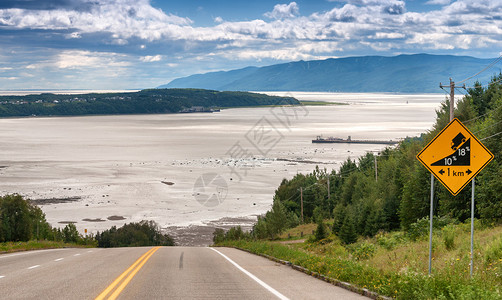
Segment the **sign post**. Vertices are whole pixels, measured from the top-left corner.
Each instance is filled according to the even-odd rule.
[[[417,155],[417,159],[455,196],[472,180],[471,245],[471,252],[470,273],[472,278],[473,260],[473,252],[474,188],[474,177],[495,157],[456,117]],[[429,259],[429,274],[431,273],[432,225],[433,183],[433,176],[431,176],[431,225]]]

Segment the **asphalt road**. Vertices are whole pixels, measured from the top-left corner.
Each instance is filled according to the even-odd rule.
[[[226,248],[182,247],[141,248],[81,249],[61,249],[32,251],[0,255],[0,299],[95,299],[100,296],[104,299],[112,299],[116,296],[120,299],[299,299],[368,299],[361,296],[306,275],[291,268],[239,250]]]

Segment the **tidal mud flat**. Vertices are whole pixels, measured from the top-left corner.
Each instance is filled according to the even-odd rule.
[[[236,225],[251,226],[256,217],[270,209],[273,194],[283,178],[291,178],[298,173],[312,171],[317,163],[320,168],[337,169],[346,158],[355,159],[369,151],[377,152],[386,146],[380,145],[333,144],[317,145],[310,143],[317,135],[347,137],[362,139],[396,139],[417,135],[429,129],[434,120],[435,110],[443,99],[442,95],[335,94],[324,93],[288,93],[302,100],[315,100],[344,102],[350,105],[308,106],[300,110],[273,108],[249,108],[229,109],[210,114],[203,113],[158,115],[96,116],[57,118],[0,119],[0,167],[0,194],[18,193],[39,203],[51,225],[63,227],[65,222],[73,222],[81,232],[93,233],[129,222],[152,220],[181,240],[183,235],[187,237],[181,244],[206,244],[207,238],[200,240],[188,238],[199,234],[213,236],[210,228]],[[230,217],[236,222],[224,222]],[[212,195],[218,196],[210,201]]]

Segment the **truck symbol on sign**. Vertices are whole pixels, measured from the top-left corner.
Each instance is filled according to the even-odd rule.
[[[466,141],[466,140],[465,136],[461,133],[460,133],[452,140],[451,145],[451,150],[452,148],[455,152],[457,150],[460,145]]]

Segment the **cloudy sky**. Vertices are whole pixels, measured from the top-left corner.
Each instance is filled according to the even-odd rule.
[[[419,53],[466,55],[484,58],[495,58],[502,54],[502,0],[299,0],[292,2],[261,0],[8,0],[0,0],[0,90],[21,89],[129,89],[156,87],[178,77],[192,74],[293,61],[365,55],[389,55]]]

